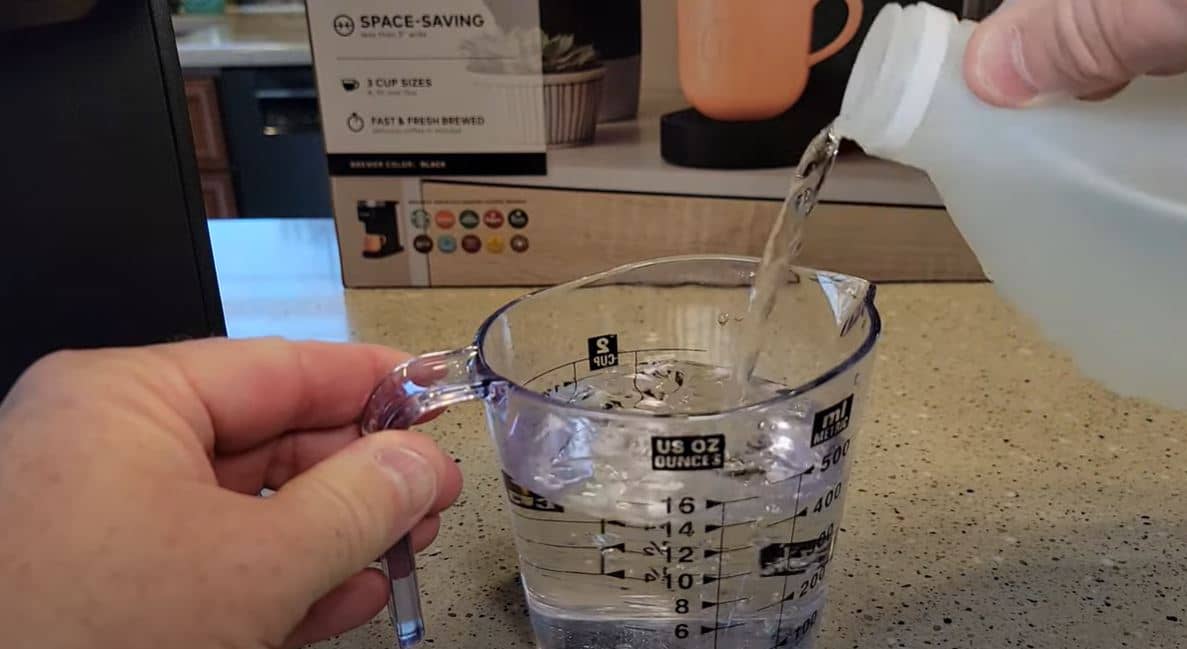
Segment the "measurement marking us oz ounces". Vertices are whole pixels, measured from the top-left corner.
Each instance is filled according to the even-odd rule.
[[[653,470],[674,471],[693,471],[719,469],[724,467],[725,449],[725,436],[721,434],[698,436],[655,436],[651,437],[652,465]]]
[[[689,496],[662,499],[666,517],[653,526],[659,538],[649,542],[643,549],[643,554],[654,562],[643,576],[644,583],[651,583],[671,593],[669,602],[670,610],[676,618],[673,623],[664,633],[678,641],[684,641],[698,630],[692,618],[704,607],[700,590],[703,584],[702,575],[683,571],[684,567],[692,566],[700,560],[697,546],[690,543],[697,531],[691,518],[704,506],[696,498]],[[665,453],[678,453],[691,452],[694,437],[653,439],[653,449],[658,449],[659,455],[653,457],[666,457]],[[708,453],[708,445],[702,438],[694,438],[702,440],[696,444],[699,452]],[[723,435],[716,443],[718,451],[724,442]]]

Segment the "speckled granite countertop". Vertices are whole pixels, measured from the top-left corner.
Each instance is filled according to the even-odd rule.
[[[1079,377],[1071,363],[1044,343],[987,285],[930,285],[881,286],[878,301],[887,327],[878,354],[872,409],[863,426],[839,544],[830,574],[829,602],[817,647],[821,649],[888,647],[1166,648],[1187,646],[1187,415],[1116,397]],[[331,225],[325,221],[215,222],[212,231],[231,335],[266,334],[380,342],[419,352],[465,344],[483,317],[522,290],[341,290]],[[419,560],[430,647],[497,648],[533,647],[497,468],[478,406],[462,406],[424,427],[459,459],[468,481],[459,504],[445,516],[440,538]],[[348,649],[389,649],[392,634],[384,615],[367,626],[320,645]]]

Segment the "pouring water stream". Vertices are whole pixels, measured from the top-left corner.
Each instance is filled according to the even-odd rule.
[[[731,405],[741,405],[747,400],[747,388],[751,383],[763,342],[773,333],[769,331],[769,316],[776,302],[779,287],[785,282],[790,266],[801,250],[804,229],[807,217],[817,203],[819,192],[836,158],[841,140],[831,123],[810,142],[796,168],[788,192],[766,241],[761,262],[754,276],[745,316],[741,321],[742,330],[737,338],[734,370],[731,379],[734,388],[730,391]]]

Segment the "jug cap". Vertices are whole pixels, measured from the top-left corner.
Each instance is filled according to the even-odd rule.
[[[877,15],[862,44],[847,84],[836,126],[841,135],[856,140],[869,154],[885,156],[906,145],[923,120],[946,58],[950,34],[957,18],[951,13],[925,2],[905,7],[895,4],[886,5]]]

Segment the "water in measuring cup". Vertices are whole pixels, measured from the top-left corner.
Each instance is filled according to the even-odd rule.
[[[724,455],[721,469],[709,471],[655,471],[652,441],[646,431],[602,428],[588,444],[603,444],[597,451],[567,449],[555,464],[558,483],[570,483],[549,501],[520,488],[511,492],[521,569],[537,642],[544,649],[661,649],[674,648],[801,649],[810,647],[824,598],[824,578],[842,505],[849,449],[841,437],[831,445],[809,446],[812,415],[789,407],[784,412],[732,417],[717,451]],[[552,398],[590,408],[661,414],[685,414],[714,411],[733,384],[730,369],[682,360],[659,360],[605,370],[549,392]],[[785,386],[754,380],[748,392],[758,398],[776,395]],[[581,464],[580,459],[597,456],[597,465]]]
[[[576,386],[554,392],[551,396],[571,404],[594,409],[614,410],[656,415],[671,414],[695,414],[716,412],[731,388],[732,374],[730,369],[684,360],[652,360],[637,365],[614,367],[579,381]],[[776,396],[784,386],[760,380],[753,381],[747,392],[751,401],[759,401]]]
[[[786,283],[788,271],[802,247],[806,219],[816,204],[817,194],[838,150],[840,140],[830,124],[817,135],[805,150],[798,164],[786,197],[781,206],[764,246],[763,255],[752,282],[747,309],[736,344],[733,388],[728,402],[737,405],[750,399],[747,393],[764,341],[768,335],[768,321],[776,301],[779,287]]]

